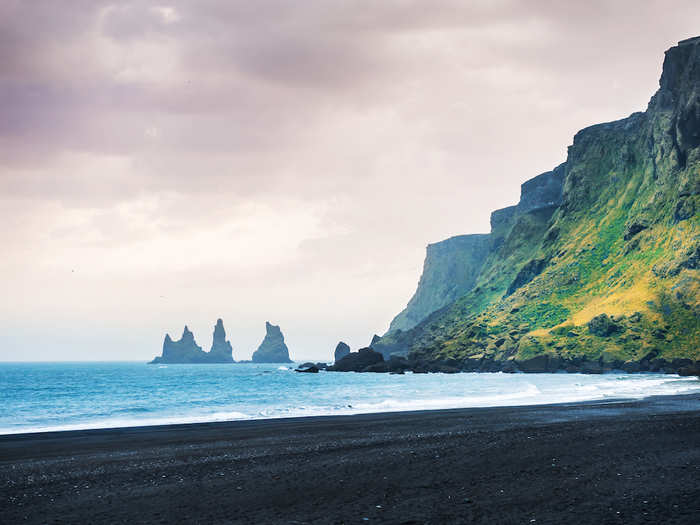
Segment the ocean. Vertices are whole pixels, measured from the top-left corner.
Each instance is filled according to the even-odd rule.
[[[611,374],[597,375],[567,374],[505,374],[501,373],[415,374],[395,375],[321,372],[317,374],[296,374],[291,366],[258,364],[148,365],[144,363],[0,363],[0,434],[46,431],[202,422],[450,408],[525,405],[692,393],[700,392],[700,379],[658,374]]]

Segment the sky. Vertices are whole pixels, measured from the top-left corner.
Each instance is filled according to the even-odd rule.
[[[490,211],[518,202],[520,183],[565,161],[566,149],[578,129],[644,110],[658,83],[664,51],[678,41],[700,33],[700,1],[648,1],[584,2],[484,0],[470,1],[257,1],[135,2],[0,0],[0,360],[147,360],[160,353],[165,332],[178,338],[187,323],[201,346],[208,351],[216,318],[222,318],[237,359],[248,359],[264,336],[265,320],[281,326],[293,359],[329,360],[339,339],[357,349],[382,332],[415,292],[427,244],[458,234],[488,232]]]

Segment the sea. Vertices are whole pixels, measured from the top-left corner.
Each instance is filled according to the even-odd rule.
[[[151,365],[140,362],[0,363],[0,434],[167,424],[333,415],[471,407],[530,405],[568,402],[641,398],[648,396],[699,393],[699,378],[672,375],[608,373],[601,375],[566,374],[505,374],[501,373],[413,374],[398,375],[367,373],[295,373],[293,365],[243,364]]]

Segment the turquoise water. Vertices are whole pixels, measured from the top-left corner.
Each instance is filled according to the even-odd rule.
[[[143,363],[0,363],[0,434],[23,432],[211,421],[466,407],[535,404],[700,392],[700,380],[657,374],[626,375],[622,374],[588,375],[572,374],[412,374],[400,375],[341,373],[297,374],[288,366],[256,364],[213,365],[147,365]]]

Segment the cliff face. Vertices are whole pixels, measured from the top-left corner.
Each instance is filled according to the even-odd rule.
[[[390,333],[372,347],[384,353],[400,353],[417,359],[457,363],[465,369],[542,371],[560,369],[593,371],[616,367],[631,370],[674,370],[700,358],[700,222],[697,211],[700,207],[700,37],[682,42],[666,52],[659,89],[646,110],[619,121],[589,127],[577,133],[564,164],[524,184],[520,204],[492,214],[491,247],[469,291],[426,317],[408,331]]]
[[[155,357],[150,364],[177,364],[200,363],[233,363],[232,350],[231,343],[225,340],[225,332],[222,321],[220,318],[215,326],[212,347],[210,352],[203,351],[201,347],[196,344],[193,333],[185,326],[182,336],[179,340],[173,341],[167,333],[163,344],[162,355]]]
[[[266,334],[262,342],[258,348],[253,354],[252,361],[258,363],[288,363],[292,362],[290,358],[288,349],[284,341],[284,337],[279,326],[266,322]]]
[[[490,234],[481,234],[457,236],[428,246],[422,275],[415,293],[404,310],[396,316],[390,325],[388,333],[400,330],[404,331],[412,328],[432,313],[449,304],[473,289],[481,272],[487,257],[501,247],[505,238],[520,217],[534,211],[552,209],[562,203],[563,165],[553,171],[544,173],[522,184],[520,201],[517,205],[495,211],[491,217],[492,230]]]
[[[490,248],[490,235],[461,235],[433,244],[428,245],[422,274],[416,291],[405,309],[396,316],[390,325],[389,332],[397,330],[406,330],[412,328],[432,312],[455,300],[473,287],[482,265]]]

